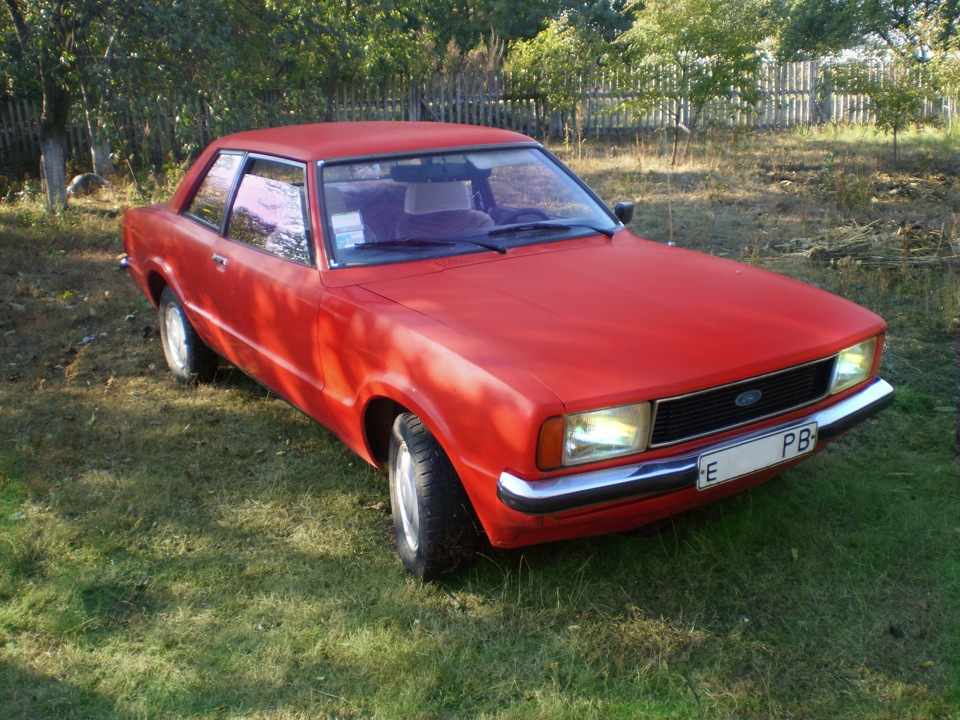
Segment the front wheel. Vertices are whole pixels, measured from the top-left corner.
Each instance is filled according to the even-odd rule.
[[[162,293],[159,308],[160,334],[165,357],[172,373],[179,380],[186,383],[209,382],[213,380],[218,366],[219,358],[199,337],[187,318],[177,297],[170,287],[165,287]]]
[[[391,434],[389,468],[389,480],[392,512],[399,553],[407,570],[418,578],[429,579],[453,572],[473,553],[478,534],[470,502],[449,459],[432,434],[414,414],[406,413],[397,417]]]

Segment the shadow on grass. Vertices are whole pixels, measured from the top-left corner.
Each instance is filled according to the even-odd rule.
[[[89,689],[71,683],[68,678],[53,677],[30,670],[8,660],[0,660],[0,712],[5,720],[33,720],[44,717],[69,719],[80,718],[111,717],[116,714],[117,707],[111,699]]]

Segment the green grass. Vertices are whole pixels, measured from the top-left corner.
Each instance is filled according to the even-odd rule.
[[[0,718],[181,717],[206,718],[960,718],[960,563],[956,445],[956,279],[946,263],[924,268],[817,263],[778,251],[782,243],[831,231],[851,219],[924,221],[957,243],[957,209],[942,200],[956,190],[956,145],[925,133],[904,139],[900,171],[890,170],[882,137],[830,131],[703,140],[688,163],[672,170],[662,149],[648,143],[579,146],[568,158],[608,200],[638,200],[636,231],[665,242],[671,227],[680,244],[757,263],[843,293],[885,315],[891,325],[883,374],[898,387],[897,404],[817,457],[760,488],[640,531],[503,552],[486,550],[469,569],[442,583],[419,583],[406,575],[392,548],[387,483],[322,429],[235,371],[223,370],[212,387],[182,388],[165,371],[154,311],[114,267],[118,247],[116,210],[141,200],[123,186],[51,219],[33,204],[0,207]],[[918,187],[851,207],[835,183],[821,182],[837,161],[866,169],[862,181],[873,188]]]

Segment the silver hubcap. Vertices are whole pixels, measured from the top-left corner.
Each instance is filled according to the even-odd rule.
[[[164,318],[165,336],[165,343],[169,353],[171,361],[180,369],[186,368],[187,360],[187,352],[186,335],[183,318],[177,308],[173,305],[169,305],[166,310]]]
[[[417,552],[419,544],[419,505],[417,501],[416,485],[412,458],[406,444],[402,443],[397,452],[395,471],[395,483],[400,520],[406,543],[412,551]]]

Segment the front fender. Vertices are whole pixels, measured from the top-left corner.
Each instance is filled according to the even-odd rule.
[[[492,488],[503,469],[531,472],[535,463],[534,455],[540,424],[545,417],[562,412],[562,402],[536,379],[489,352],[469,338],[422,315],[357,287],[335,292],[325,304],[321,317],[322,354],[329,404],[354,417],[337,423],[342,427],[364,428],[364,411],[381,399],[390,400],[415,413],[440,442],[458,471],[468,465],[488,475]],[[348,444],[362,447],[367,460],[376,458],[369,438],[354,437]]]

